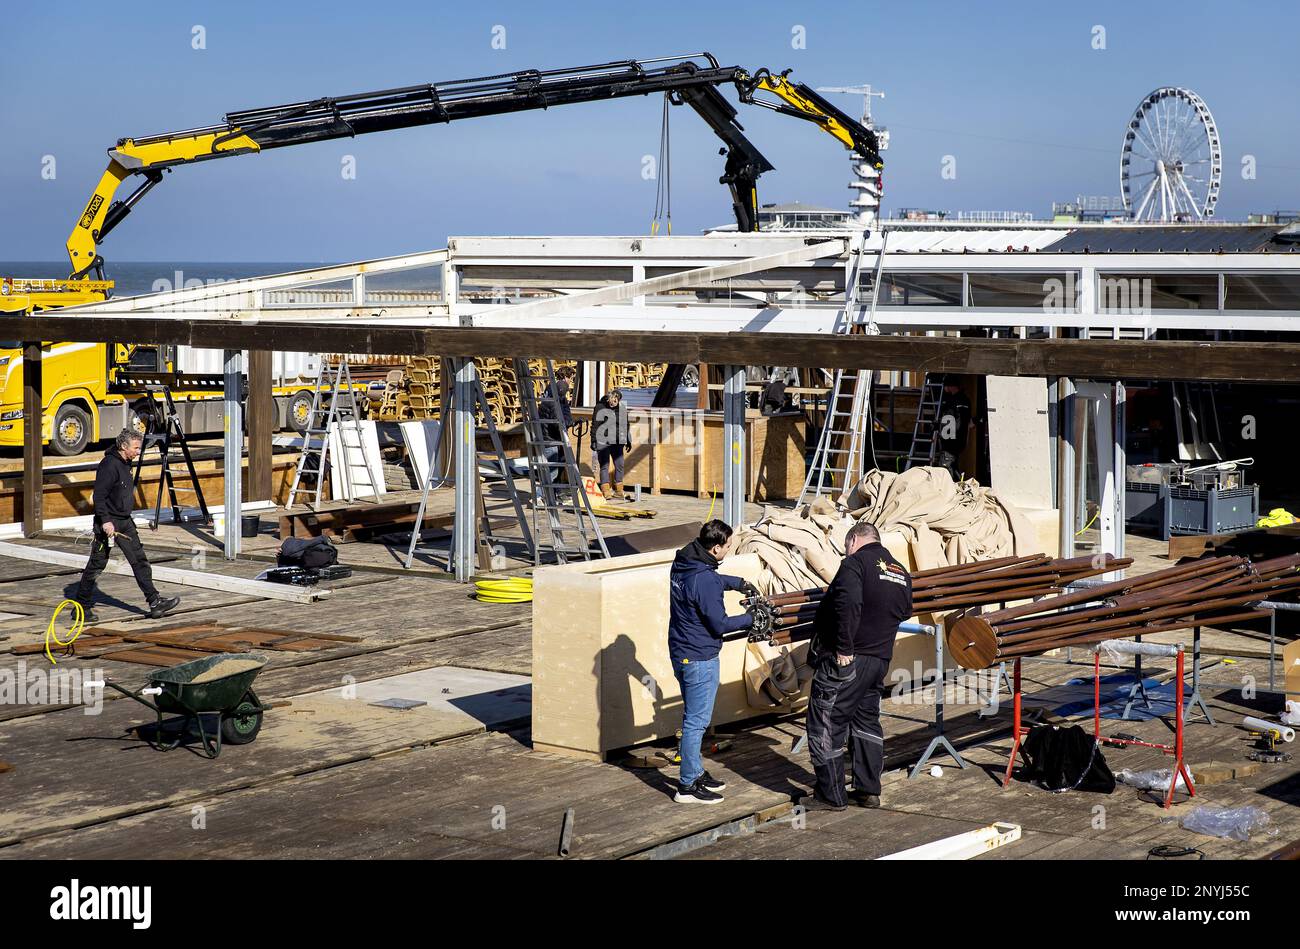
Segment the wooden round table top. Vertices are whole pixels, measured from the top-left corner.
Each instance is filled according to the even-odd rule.
[[[969,615],[958,620],[947,630],[945,644],[949,653],[963,669],[974,670],[987,668],[997,662],[997,643],[993,628],[989,623],[979,616]]]

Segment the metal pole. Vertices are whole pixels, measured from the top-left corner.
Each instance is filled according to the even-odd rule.
[[[23,367],[24,391],[23,426],[24,431],[23,454],[23,537],[36,537],[43,530],[43,416],[42,343],[38,340],[23,343]]]
[[[243,379],[242,367],[243,355],[241,350],[226,350],[224,354],[224,447],[223,470],[224,494],[224,557],[228,560],[236,559],[240,551],[241,538],[240,533],[242,502],[243,413],[241,400]]]
[[[1059,534],[1059,557],[1068,558],[1074,556],[1074,520],[1075,488],[1074,477],[1075,455],[1073,415],[1074,407],[1074,381],[1067,377],[1059,377],[1057,381],[1057,462],[1056,467]]]
[[[744,522],[745,474],[745,406],[746,371],[744,366],[725,366],[724,394],[724,442],[726,453],[724,468],[724,478],[723,519],[734,528],[740,526]]]
[[[457,582],[468,582],[474,574],[477,533],[476,491],[477,481],[475,397],[476,367],[471,358],[457,358],[451,360],[455,373],[452,430],[454,434],[454,484],[453,569]]]
[[[1113,493],[1115,508],[1114,512],[1115,540],[1113,552],[1116,557],[1123,557],[1125,552],[1126,520],[1126,476],[1127,472],[1126,453],[1126,388],[1124,382],[1116,382],[1114,386],[1113,421],[1112,429],[1114,441],[1113,451],[1114,475]],[[1107,576],[1112,579],[1118,576],[1116,572]]]

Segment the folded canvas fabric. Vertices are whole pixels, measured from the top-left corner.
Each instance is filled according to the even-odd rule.
[[[853,517],[871,522],[883,531],[899,531],[907,538],[918,570],[1033,552],[1037,544],[1036,533],[1018,510],[1001,502],[991,491],[972,480],[954,482],[946,468],[917,467],[898,474],[876,470],[870,472],[842,498]]]

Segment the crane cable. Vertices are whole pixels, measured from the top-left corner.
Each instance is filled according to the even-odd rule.
[[[665,218],[665,234],[671,236],[671,151],[669,110],[670,104],[669,94],[665,92],[664,96],[658,157],[655,171],[656,181],[656,199],[650,232],[651,236],[656,236],[659,231],[660,217]]]

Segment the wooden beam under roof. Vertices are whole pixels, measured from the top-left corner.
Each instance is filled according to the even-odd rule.
[[[1188,379],[1204,381],[1291,383],[1300,378],[1300,342],[1217,342],[1118,340],[1032,340],[905,336],[843,336],[806,334],[441,327],[386,325],[379,319],[322,324],[280,321],[192,320],[179,313],[175,317],[43,316],[9,318],[8,333],[12,338],[50,338],[81,342],[137,341],[218,349],[240,348],[305,352],[336,352],[458,356],[484,355],[570,359],[757,365],[918,371],[1019,376],[1062,376],[1097,379]]]

